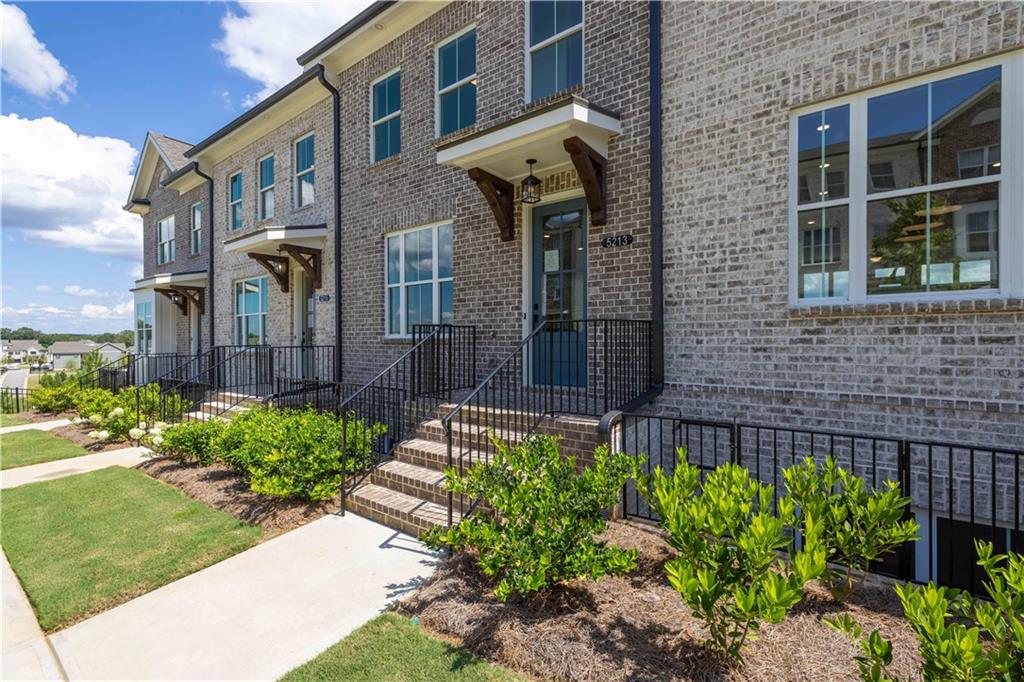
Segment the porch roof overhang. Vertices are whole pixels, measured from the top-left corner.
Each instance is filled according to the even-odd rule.
[[[328,232],[327,225],[323,224],[292,226],[269,226],[254,233],[239,236],[225,241],[223,245],[224,253],[257,253],[269,255],[279,255],[281,245],[291,245],[310,248],[322,248]]]
[[[168,288],[176,285],[192,287],[205,287],[208,275],[206,270],[195,271],[176,273],[167,273],[159,274],[146,278],[136,280],[135,285],[130,291],[139,291],[160,288]]]
[[[440,145],[437,150],[437,163],[456,166],[467,170],[478,168],[499,178],[510,180],[528,175],[525,159],[536,158],[534,173],[542,173],[568,164],[572,161],[563,144],[564,140],[576,137],[607,159],[609,139],[621,132],[621,122],[617,114],[592,104],[577,96],[570,96],[501,124]]]

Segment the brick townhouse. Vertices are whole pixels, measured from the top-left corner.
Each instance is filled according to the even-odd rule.
[[[909,570],[919,577],[950,559],[933,546],[978,536],[1021,548],[1023,483],[1010,455],[989,455],[988,467],[909,447],[909,441],[969,444],[1012,452],[1024,444],[1024,6],[1019,3],[672,3],[526,0],[514,2],[377,2],[297,58],[304,73],[278,92],[194,147],[153,133],[147,138],[128,208],[144,215],[146,276],[136,284],[140,352],[196,353],[214,346],[312,348],[330,360],[292,363],[291,375],[378,388],[405,364],[422,373],[414,348],[439,324],[473,328],[473,345],[447,351],[473,360],[462,406],[434,405],[419,427],[388,444],[388,454],[403,460],[350,494],[358,509],[415,529],[415,509],[444,505],[445,496],[421,470],[460,421],[478,413],[484,426],[517,412],[556,412],[579,419],[569,425],[528,421],[528,428],[570,431],[582,449],[597,440],[596,419],[618,407],[683,420],[866,434],[897,441],[925,535]],[[182,256],[198,234],[200,262]],[[993,484],[976,492],[975,474]]]

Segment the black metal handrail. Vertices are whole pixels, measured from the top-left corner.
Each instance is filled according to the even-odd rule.
[[[557,414],[573,414],[595,416],[649,399],[655,389],[653,378],[652,329],[650,321],[621,319],[543,320],[464,398],[442,418],[447,450],[447,467],[457,466],[460,473],[473,464],[490,461],[495,451],[491,436],[512,443],[529,436],[546,417]],[[468,513],[477,502],[459,498],[460,514]],[[453,521],[455,503],[454,496],[449,492],[448,521]]]
[[[159,393],[157,410],[161,421],[169,422],[178,420],[186,413],[196,414],[198,408],[198,418],[204,419],[219,416],[255,393],[253,388],[266,386],[267,376],[259,367],[259,355],[266,355],[269,346],[217,346],[186,363],[190,370],[184,377],[164,382]],[[230,389],[240,389],[230,404],[211,404],[206,400],[211,392],[219,390],[221,396]]]
[[[130,365],[136,356],[130,353],[127,353],[115,359],[100,366],[95,368],[87,373],[80,373],[74,378],[80,388],[93,388],[101,386],[101,376],[104,371],[116,370],[123,367]]]
[[[972,538],[991,540],[999,553],[1024,551],[1024,479],[1020,478],[1024,460],[1024,450],[812,428],[612,412],[602,418],[601,431],[615,450],[647,455],[646,470],[661,466],[670,473],[678,463],[678,447],[686,447],[686,460],[707,472],[730,460],[746,467],[757,480],[775,486],[775,500],[786,494],[783,469],[809,456],[819,461],[830,454],[844,467],[864,479],[869,490],[892,480],[911,501],[906,515],[917,517],[922,538],[872,566],[872,571],[906,580],[929,581],[982,593],[982,575],[973,558]],[[630,483],[624,487],[622,501],[624,515],[655,521],[656,516]]]
[[[475,356],[476,330],[474,326],[445,324],[416,330],[414,344],[396,360],[340,403],[337,408],[342,421],[341,464],[342,468],[341,509],[344,513],[347,490],[348,449],[346,442],[349,420],[353,418],[361,420],[369,427],[379,423],[385,425],[386,432],[372,441],[367,469],[390,455],[397,444],[408,437],[442,401],[452,401],[453,394],[470,378],[462,369],[465,358]]]

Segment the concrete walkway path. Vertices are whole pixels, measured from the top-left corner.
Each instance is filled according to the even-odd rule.
[[[146,447],[128,447],[126,448],[48,462],[0,471],[0,488],[5,489],[12,488],[30,483],[54,479],[92,471],[115,465],[127,467],[133,467],[149,458],[150,452]]]
[[[227,680],[231,679],[272,680],[310,659],[379,613],[392,601],[418,588],[432,572],[439,557],[414,539],[349,512],[345,517],[329,515],[51,636],[51,641],[70,680]]]
[[[65,680],[53,652],[39,627],[33,610],[17,578],[7,561],[6,556],[1,553],[2,561],[2,654],[3,680]]]
[[[29,430],[37,430],[48,431],[53,429],[71,424],[70,419],[58,419],[50,421],[38,422],[4,427],[0,427],[0,435],[8,433]]]

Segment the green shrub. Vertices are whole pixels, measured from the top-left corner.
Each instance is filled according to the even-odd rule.
[[[854,570],[860,572],[862,579],[868,570],[869,564],[906,542],[916,540],[919,527],[914,519],[901,520],[911,498],[902,496],[896,483],[888,480],[884,488],[866,491],[864,480],[839,466],[830,455],[824,462],[819,473],[816,463],[811,457],[784,470],[788,495],[798,508],[801,520],[809,514],[819,526],[827,561],[845,566],[845,590],[852,590],[854,586]],[[830,571],[826,573],[831,587],[838,585],[840,573]]]
[[[73,382],[67,382],[61,385],[52,387],[41,387],[34,390],[31,395],[31,406],[37,411],[45,413],[58,413],[70,410],[73,406],[78,390],[77,384]]]
[[[69,382],[76,380],[76,374],[71,372],[54,371],[56,372],[46,372],[40,375],[39,380],[40,387],[51,388],[56,388],[64,385]]]
[[[189,421],[174,425],[162,430],[158,451],[162,454],[173,457],[182,461],[194,462],[205,466],[213,463],[215,456],[214,441],[223,433],[227,426],[223,420],[216,418],[203,421]]]
[[[1024,679],[1024,555],[1012,552],[1008,555],[994,555],[992,543],[975,541],[978,560],[988,578],[984,585],[991,601],[976,598],[965,592],[935,585],[917,586],[909,583],[895,587],[907,619],[918,640],[923,661],[922,676],[926,682],[954,681],[1014,681]],[[849,614],[824,618],[827,624],[859,643],[863,653],[856,657],[862,680],[874,682],[898,679],[889,675],[887,669],[892,661],[892,646],[876,629],[865,638],[860,627]]]
[[[649,476],[637,470],[635,475],[640,493],[657,514],[676,555],[665,564],[669,582],[677,590],[696,615],[704,621],[710,631],[709,647],[740,664],[745,640],[755,637],[761,621],[777,623],[802,599],[804,583],[819,576],[825,567],[825,552],[820,542],[818,525],[811,513],[804,516],[805,535],[802,549],[792,554],[790,563],[783,560],[778,552],[791,543],[783,528],[796,520],[792,502],[781,498],[778,515],[772,510],[774,487],[752,480],[747,469],[730,463],[713,470],[701,484],[700,469],[687,463],[685,448],[679,448],[679,462],[671,478],[659,467]]]
[[[453,493],[481,499],[494,513],[479,509],[451,528],[431,530],[423,538],[430,547],[473,548],[479,553],[478,562],[483,573],[499,580],[494,595],[504,602],[512,594],[525,595],[577,577],[599,578],[604,575],[625,573],[636,567],[636,553],[595,540],[595,536],[606,529],[606,511],[616,503],[636,459],[624,454],[611,455],[605,446],[595,452],[594,463],[577,472],[575,458],[561,455],[557,439],[535,435],[510,450],[506,444],[495,441],[497,451],[490,464],[476,464],[461,478],[453,468],[446,471],[446,484]]]
[[[101,419],[105,418],[114,408],[118,406],[118,402],[113,393],[108,390],[100,388],[84,388],[77,391],[74,400],[74,407],[80,418],[95,422],[94,417]]]

